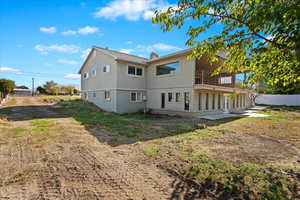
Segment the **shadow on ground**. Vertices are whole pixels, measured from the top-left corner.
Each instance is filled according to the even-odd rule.
[[[141,141],[146,141],[171,136],[188,133],[197,129],[197,124],[202,123],[206,124],[208,126],[213,126],[239,119],[241,117],[235,117],[212,121],[200,119],[174,116],[147,114],[146,116],[138,113],[134,114],[118,114],[106,112],[103,111],[93,104],[84,102],[80,100],[70,100],[51,105],[41,105],[15,106],[5,107],[0,109],[0,114],[8,120],[15,121],[58,118],[66,118],[71,117],[84,126],[87,131],[92,135],[97,138],[99,142],[108,144],[112,146],[116,146],[133,143]]]

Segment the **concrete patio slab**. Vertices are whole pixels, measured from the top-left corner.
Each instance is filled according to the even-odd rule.
[[[197,118],[212,120],[217,120],[226,118],[235,117],[241,117],[241,115],[239,114],[223,113],[219,113],[217,114],[211,114],[205,115],[201,115]]]
[[[260,106],[256,106],[251,108],[250,108],[246,110],[241,111],[233,113],[222,113],[214,114],[200,115],[196,117],[198,118],[212,120],[216,120],[233,117],[265,117],[269,116],[269,115],[258,113],[256,112],[259,111],[266,109],[267,107]]]

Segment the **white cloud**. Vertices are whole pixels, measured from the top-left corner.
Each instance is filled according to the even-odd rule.
[[[89,48],[82,51],[82,53],[81,57],[84,61],[86,59],[91,50],[91,48]]]
[[[22,74],[22,72],[18,69],[6,67],[0,67],[0,72],[7,73]]]
[[[75,35],[78,33],[76,31],[72,30],[66,30],[68,31],[64,31],[60,34],[65,35]]]
[[[79,52],[80,49],[81,48],[75,45],[65,45],[67,44],[61,45],[55,45],[57,44],[48,46],[37,44],[34,48],[38,51],[43,54],[46,54],[51,51],[61,52],[68,53],[75,53]]]
[[[81,28],[77,31],[79,35],[80,34],[85,35],[89,34],[93,34],[99,32],[99,29],[97,27],[93,27],[88,26]]]
[[[42,32],[51,34],[56,32],[57,31],[55,27],[40,27],[40,31]]]
[[[79,74],[67,74],[63,77],[65,78],[70,79],[80,79],[81,75]]]
[[[99,32],[99,28],[95,27],[87,26],[80,28],[77,30],[69,30],[61,32],[62,35],[76,35],[78,34],[83,35],[94,34],[98,32]]]
[[[76,65],[79,63],[77,61],[64,59],[58,59],[57,63],[58,62],[63,64],[72,65]]]
[[[104,7],[99,8],[93,15],[97,18],[104,18],[113,20],[117,18],[122,16],[129,20],[135,21],[141,19],[141,18],[148,19],[152,17],[153,15],[153,11],[157,9],[165,8],[169,5],[167,1],[165,0],[114,0],[110,2]]]
[[[126,44],[130,45],[134,43],[132,41],[128,41],[127,40]]]
[[[155,44],[146,46],[142,45],[138,45],[137,48],[141,51],[151,52],[154,51],[176,51],[181,50],[181,48],[171,45],[170,45],[163,43],[157,43]]]
[[[128,54],[132,53],[134,50],[132,49],[128,49],[124,48],[120,50],[120,52]]]
[[[150,19],[152,19],[153,18],[155,13],[153,12],[155,11],[153,11],[147,10],[149,11],[145,11],[143,15],[143,17],[145,20]]]

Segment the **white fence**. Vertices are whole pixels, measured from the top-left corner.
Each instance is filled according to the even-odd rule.
[[[300,95],[265,95],[261,94],[255,99],[255,103],[257,104],[274,105],[278,105],[295,106],[300,106]]]

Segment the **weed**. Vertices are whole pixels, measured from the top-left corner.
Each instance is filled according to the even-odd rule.
[[[291,191],[289,189],[290,185],[296,186],[296,181],[277,172],[275,167],[271,166],[265,166],[249,163],[244,163],[239,166],[234,166],[228,162],[219,159],[215,159],[204,155],[193,156],[185,159],[192,159],[191,165],[185,169],[185,174],[186,178],[197,182],[203,187],[207,187],[215,191],[223,191],[223,195],[225,194],[233,199],[240,198],[242,197],[248,199],[252,197],[256,199],[289,199],[291,196]]]
[[[13,128],[9,129],[9,137],[14,138],[20,137],[21,135],[20,134],[28,130],[25,128],[19,127],[15,127],[17,128]]]
[[[48,155],[44,155],[41,159],[44,163],[45,162],[49,160],[49,159]]]
[[[150,157],[154,157],[157,156],[160,150],[160,148],[158,146],[154,145],[148,145],[150,146],[145,146],[143,149],[143,151],[144,155],[150,158]]]
[[[129,133],[128,132],[127,137],[131,138],[132,137],[136,137],[137,135],[133,133]]]

